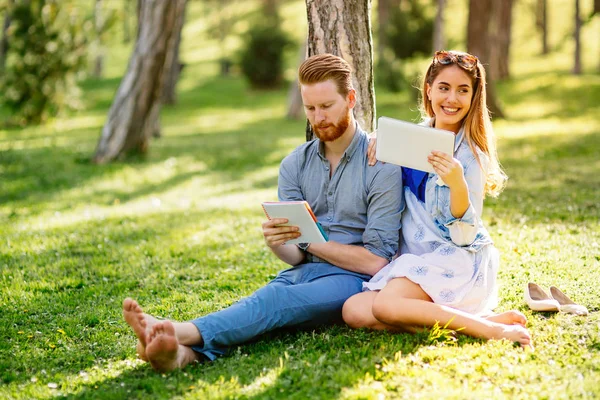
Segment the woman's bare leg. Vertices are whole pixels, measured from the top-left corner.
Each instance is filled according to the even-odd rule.
[[[406,278],[395,278],[386,285],[374,299],[372,311],[375,318],[384,324],[395,326],[409,325],[414,326],[432,326],[437,323],[470,336],[487,339],[506,339],[520,343],[523,347],[531,345],[531,338],[528,330],[519,324],[506,324],[483,318],[445,306],[426,301],[421,298],[410,298],[405,295],[409,293],[421,293],[421,297],[426,294],[418,285]]]

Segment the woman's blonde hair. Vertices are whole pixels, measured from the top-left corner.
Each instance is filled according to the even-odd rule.
[[[431,102],[427,95],[427,87],[432,85],[435,79],[443,69],[452,65],[457,65],[471,77],[474,90],[470,108],[463,122],[465,137],[478,162],[481,167],[481,161],[477,153],[477,147],[489,158],[484,195],[495,197],[504,189],[507,178],[499,162],[497,154],[496,141],[486,100],[486,76],[485,69],[477,58],[467,53],[454,51],[437,52],[428,68],[423,80],[421,98],[421,111],[424,117],[435,117]]]

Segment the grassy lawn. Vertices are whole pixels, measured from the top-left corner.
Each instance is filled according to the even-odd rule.
[[[255,92],[239,76],[217,77],[215,42],[192,39],[206,34],[198,4],[192,5],[184,34],[183,59],[188,63],[179,86],[179,106],[165,109],[162,116],[163,138],[153,142],[148,157],[99,167],[89,163],[129,53],[125,45],[115,44],[105,79],[84,81],[86,110],[57,119],[43,126],[0,131],[0,398],[17,399],[121,399],[140,398],[219,399],[320,398],[365,399],[396,398],[600,398],[600,116],[600,74],[596,73],[599,19],[585,28],[584,76],[570,76],[571,46],[565,43],[549,56],[539,56],[532,25],[516,24],[511,80],[499,83],[498,90],[509,119],[495,122],[501,159],[510,178],[506,191],[497,199],[487,199],[484,218],[502,256],[499,312],[515,308],[527,314],[536,352],[525,352],[507,342],[488,342],[462,337],[455,341],[439,329],[416,335],[351,330],[340,325],[315,331],[280,331],[234,349],[228,357],[168,374],[158,374],[135,357],[135,339],[121,317],[121,302],[126,295],[136,298],[148,313],[175,320],[187,320],[225,307],[267,283],[284,266],[264,247],[260,226],[264,216],[259,202],[276,199],[277,170],[282,157],[303,141],[305,122],[284,120],[286,91]],[[591,311],[588,317],[530,312],[523,302],[523,286],[530,280],[548,288],[552,283]],[[378,114],[414,120],[416,106],[408,93],[390,93],[377,88]],[[285,3],[284,18],[302,18],[303,1]],[[555,44],[570,28],[565,22],[551,33]],[[571,16],[570,2],[559,0],[556,9]],[[515,15],[524,19],[526,5],[520,5]]]

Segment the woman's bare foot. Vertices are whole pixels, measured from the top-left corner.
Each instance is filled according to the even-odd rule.
[[[172,322],[168,321],[159,321],[152,328],[147,338],[146,355],[154,369],[161,372],[170,371],[178,368],[182,368],[191,362],[197,360],[195,352],[189,347],[180,345],[176,336],[175,328]]]
[[[510,325],[498,323],[494,335],[489,339],[507,339],[513,342],[517,342],[524,348],[528,348],[533,349],[530,332],[524,327],[519,324]]]
[[[141,360],[148,361],[145,352],[147,336],[151,329],[158,321],[157,319],[147,314],[144,314],[142,309],[136,301],[130,298],[126,298],[123,302],[123,314],[124,318],[130,327],[132,328],[138,339],[138,343],[136,348]]]
[[[525,327],[527,322],[525,315],[518,311],[512,310],[500,314],[496,314],[484,317],[485,319],[493,322],[500,323],[506,325],[520,325]]]

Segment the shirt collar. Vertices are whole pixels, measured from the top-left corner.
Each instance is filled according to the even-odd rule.
[[[355,121],[355,132],[353,138],[351,142],[344,152],[341,159],[346,159],[348,162],[358,147],[362,137],[365,137],[366,135],[359,126],[357,121]],[[324,143],[318,139],[318,154],[321,159],[325,159],[325,150]]]

